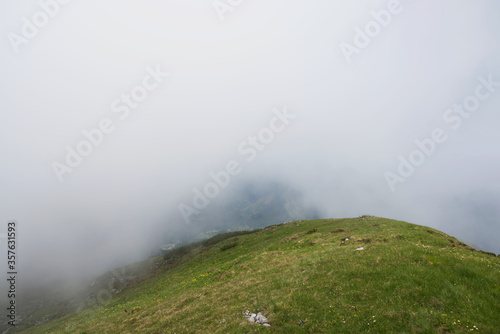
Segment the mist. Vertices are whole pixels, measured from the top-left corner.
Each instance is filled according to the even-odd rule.
[[[405,1],[335,2],[323,0],[313,4],[294,0],[236,2],[201,0],[151,2],[129,1],[40,1],[49,9],[43,9],[38,1],[4,2],[0,11],[4,36],[0,43],[1,84],[0,147],[3,162],[0,166],[0,233],[5,233],[8,220],[17,221],[19,278],[25,282],[88,278],[111,268],[144,259],[178,231],[202,232],[213,227],[202,215],[223,207],[244,184],[277,183],[297,194],[296,206],[321,217],[351,217],[365,214],[386,217],[437,228],[485,251],[500,253],[500,163],[498,126],[500,119],[500,28],[497,15],[500,7],[495,1],[442,1],[438,3]]]

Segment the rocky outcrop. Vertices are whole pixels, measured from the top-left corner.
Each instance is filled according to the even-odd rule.
[[[268,319],[260,312],[256,314],[251,312],[247,310],[248,311],[243,312],[248,321],[254,323],[268,327],[272,326],[269,324],[268,323]]]

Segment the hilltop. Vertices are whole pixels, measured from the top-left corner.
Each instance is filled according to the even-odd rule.
[[[22,333],[245,333],[253,332],[328,333],[422,333],[463,333],[467,332],[500,333],[500,258],[490,253],[477,251],[445,233],[426,227],[378,217],[364,216],[358,218],[299,221],[270,226],[260,230],[222,234],[207,240],[176,248],[165,255],[152,258],[140,264],[120,270],[130,281],[113,288],[112,297],[106,304],[83,309],[59,319],[28,329]],[[269,321],[270,327],[249,323],[243,313],[247,311],[254,313],[261,312]],[[131,275],[132,268],[136,268],[136,275]]]

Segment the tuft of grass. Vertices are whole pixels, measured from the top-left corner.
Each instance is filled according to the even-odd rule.
[[[237,246],[239,244],[236,242],[237,241],[233,242],[223,245],[220,247],[220,251],[223,251],[221,252],[228,250]]]
[[[309,229],[306,233],[307,234],[312,234],[317,232],[317,228],[311,228],[313,229]]]
[[[258,232],[260,230],[254,230],[250,231],[234,231],[216,235],[211,238],[201,242],[204,247],[209,247],[219,243],[233,237],[241,236]]]

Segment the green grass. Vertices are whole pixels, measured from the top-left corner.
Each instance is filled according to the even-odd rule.
[[[500,258],[483,252],[476,251],[452,237],[431,228],[377,217],[363,216],[358,218],[302,221],[273,226],[257,231],[216,237],[180,248],[175,253],[154,259],[163,265],[152,274],[121,291],[108,304],[92,308],[28,329],[24,333],[279,333],[500,333]],[[264,327],[249,323],[241,313],[247,310],[264,313],[272,327]],[[222,251],[225,245],[233,245]]]

